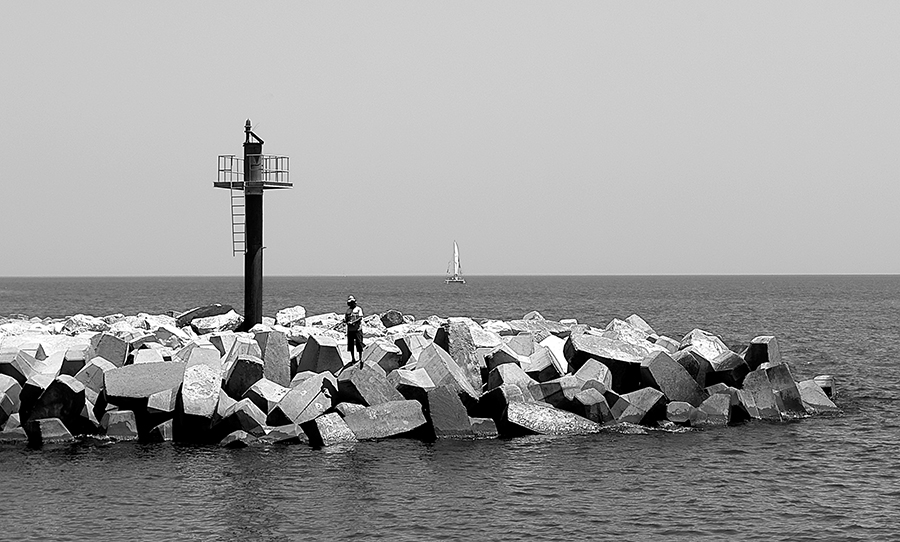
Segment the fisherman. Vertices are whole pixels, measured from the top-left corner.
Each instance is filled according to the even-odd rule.
[[[351,363],[355,363],[354,350],[354,344],[359,355],[360,366],[364,365],[362,356],[363,350],[363,337],[361,329],[361,325],[363,316],[363,311],[357,304],[354,296],[350,295],[347,300],[348,309],[346,311],[344,320],[347,325],[347,347],[351,356]]]

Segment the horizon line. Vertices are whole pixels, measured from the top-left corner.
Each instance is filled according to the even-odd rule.
[[[533,277],[772,277],[805,276],[809,277],[844,276],[898,276],[900,273],[864,272],[819,273],[802,272],[798,273],[618,273],[590,274],[585,273],[553,274],[530,273],[518,274],[467,274],[465,278]],[[168,274],[161,275],[0,275],[0,280],[7,279],[71,279],[84,278],[88,279],[131,278],[230,278],[243,279],[244,275]],[[263,276],[263,278],[396,278],[445,278],[446,274],[321,274],[301,275],[273,274]]]

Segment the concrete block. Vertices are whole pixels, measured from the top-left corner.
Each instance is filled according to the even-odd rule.
[[[814,379],[802,381],[797,385],[803,405],[810,414],[835,413],[841,412],[840,410]]]
[[[352,402],[370,406],[387,402],[403,400],[404,398],[388,380],[381,369],[376,370],[369,364],[362,367],[356,366],[346,368],[338,378],[338,393],[335,398],[335,402]]]
[[[331,408],[333,404],[332,397],[337,394],[337,381],[333,374],[325,372],[309,378],[301,382],[290,389],[268,415],[267,423],[273,426],[284,425],[291,423],[301,425],[318,417]]]
[[[758,336],[753,339],[744,355],[744,360],[753,372],[761,365],[765,363],[773,365],[782,364],[780,349],[776,337],[772,336]]]
[[[48,444],[63,443],[68,443],[75,440],[61,420],[54,418],[48,419],[34,419],[26,422],[23,426],[28,438],[29,443],[33,446],[39,446]]]
[[[137,423],[135,413],[129,410],[114,410],[105,412],[101,420],[100,424],[107,436],[112,437],[118,440],[136,440],[139,436]]]
[[[446,387],[439,387],[426,392],[427,401],[423,406],[423,411],[436,438],[471,438],[475,435],[465,407],[456,392]]]
[[[242,397],[250,400],[263,412],[268,415],[285,396],[292,389],[280,385],[265,378],[262,378],[251,385]]]
[[[104,374],[105,389],[108,401],[125,408],[136,403],[133,399],[146,399],[155,393],[179,387],[183,382],[186,364],[178,362],[171,362],[157,361],[155,362],[137,363],[108,370]]]
[[[500,436],[507,437],[512,437],[530,434],[569,435],[596,433],[600,431],[600,425],[573,413],[560,410],[548,404],[540,402],[510,402],[501,419],[497,420],[497,425]]]
[[[336,413],[329,413],[308,421],[301,426],[306,434],[311,445],[315,447],[324,447],[339,444],[356,442],[357,438],[341,416]]]
[[[285,387],[289,386],[291,379],[290,352],[286,334],[276,330],[270,330],[255,333],[255,339],[261,348],[264,365],[264,374],[267,379]]]
[[[264,378],[264,361],[258,357],[247,354],[241,354],[233,362],[229,364],[224,378],[223,389],[233,398],[237,400],[243,397],[249,388],[258,381]]]
[[[347,416],[343,420],[351,430],[358,440],[380,439],[395,436],[410,435],[417,429],[425,425],[426,421],[421,404],[417,401],[403,400],[378,404]]]
[[[644,360],[641,364],[641,372],[642,380],[646,385],[651,386],[663,392],[669,401],[686,401],[697,408],[707,397],[706,393],[682,366],[666,353],[662,352],[657,352]]]
[[[346,344],[339,346],[336,340],[326,336],[321,336],[313,335],[308,340],[301,356],[297,371],[310,371],[318,373],[327,371],[337,375],[346,363],[341,352],[341,348],[346,348]]]

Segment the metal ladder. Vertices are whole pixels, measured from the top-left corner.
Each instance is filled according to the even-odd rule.
[[[235,188],[235,183],[232,183],[230,189],[232,236],[233,256],[246,253],[246,232],[245,227],[246,223],[245,218],[246,211],[245,204],[245,196],[244,191],[240,188]]]

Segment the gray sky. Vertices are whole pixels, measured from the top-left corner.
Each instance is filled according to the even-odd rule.
[[[231,256],[228,191],[214,189],[217,154],[242,153],[244,120],[252,119],[268,153],[290,155],[293,189],[265,195],[265,273],[269,275],[360,274],[441,274],[458,240],[465,274],[900,273],[897,206],[900,194],[900,2],[281,2],[3,2],[0,23],[0,91],[2,183],[0,275],[241,275],[243,258]]]

